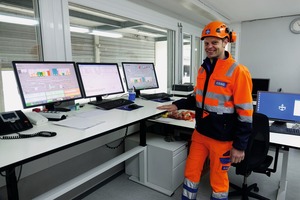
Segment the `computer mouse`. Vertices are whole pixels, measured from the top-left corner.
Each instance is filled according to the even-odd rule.
[[[163,97],[165,98],[161,98],[161,100],[166,101],[171,101],[171,98],[169,97]]]
[[[129,105],[128,106],[129,109],[135,109],[140,107],[136,104],[131,104]]]

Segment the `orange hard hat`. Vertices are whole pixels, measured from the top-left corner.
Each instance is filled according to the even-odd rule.
[[[214,37],[223,38],[221,39],[228,37],[230,43],[231,42],[235,42],[236,40],[236,32],[230,31],[226,24],[220,21],[214,21],[212,22],[211,22],[205,26],[202,32],[201,39],[202,41],[205,37],[209,37],[209,36]]]

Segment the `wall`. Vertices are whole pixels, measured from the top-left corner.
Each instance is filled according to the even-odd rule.
[[[292,17],[286,17],[263,20],[259,20],[250,22],[243,22],[241,28],[241,35],[240,58],[239,62],[247,66],[252,74],[252,77],[257,78],[270,78],[270,90],[275,92],[278,88],[282,88],[283,92],[291,92],[300,93],[300,61],[299,57],[300,49],[300,34],[294,34],[289,31],[289,24],[296,16]]]

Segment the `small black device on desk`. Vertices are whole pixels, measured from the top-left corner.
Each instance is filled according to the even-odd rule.
[[[153,94],[140,94],[140,98],[141,97],[147,100],[161,99],[168,98],[172,97],[172,96],[171,94],[163,93],[155,93]]]
[[[0,113],[0,135],[3,135],[17,132],[27,130],[33,127],[33,126],[29,120],[26,116],[21,110],[17,110],[17,111],[4,112]]]
[[[120,107],[132,104],[133,103],[135,102],[126,99],[120,98],[121,99],[117,99],[101,102],[102,101],[98,102],[94,102],[88,103],[94,105],[98,107],[106,110],[110,110],[111,109]]]
[[[27,117],[21,110],[17,110],[17,111],[4,112],[0,113],[0,135],[4,135],[13,133],[17,133],[19,135],[13,136],[0,136],[0,139],[14,139],[27,138],[39,136],[44,137],[51,137],[56,135],[56,132],[46,131],[42,131],[32,134],[24,134],[18,133],[32,128],[33,126]]]
[[[194,90],[194,86],[191,84],[173,84],[172,86],[172,90],[177,91],[184,91],[189,92],[187,91],[192,91]]]
[[[136,104],[131,104],[127,106],[129,109],[136,109],[140,107]]]

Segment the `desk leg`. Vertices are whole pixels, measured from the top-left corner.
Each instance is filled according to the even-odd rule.
[[[277,195],[277,200],[285,200],[286,196],[287,184],[287,169],[288,165],[289,149],[287,148],[281,150],[283,154],[282,162],[281,175],[280,181],[279,183],[279,187]]]
[[[146,128],[147,130],[146,121],[144,120],[143,119],[140,123],[140,146],[146,146],[146,130],[147,132]]]
[[[147,148],[145,148],[145,150],[139,154],[139,181],[144,184],[146,184],[147,180],[148,180],[147,175]]]
[[[15,173],[15,168],[11,168],[13,169],[6,170],[6,179],[7,195],[9,200],[17,200],[19,199],[18,190],[17,181]]]

